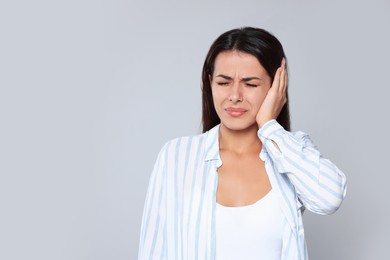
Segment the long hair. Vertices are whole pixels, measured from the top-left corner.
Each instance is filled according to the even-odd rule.
[[[209,75],[213,75],[215,60],[218,54],[224,51],[238,51],[250,54],[256,57],[267,72],[273,82],[276,71],[280,66],[282,59],[286,58],[281,44],[278,39],[264,29],[248,27],[235,29],[225,32],[217,38],[211,46],[205,60],[202,72],[202,117],[203,133],[209,130],[221,122],[217,114],[213,102],[211,86]],[[287,95],[287,100],[276,120],[288,131],[290,130],[290,120],[288,94]]]

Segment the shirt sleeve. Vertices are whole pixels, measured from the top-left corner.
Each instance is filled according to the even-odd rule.
[[[340,170],[330,161],[322,157],[320,153],[316,148],[310,138],[306,133],[299,131],[294,133],[287,131],[275,120],[270,120],[258,131],[258,135],[275,166],[279,173],[286,174],[295,188],[297,195],[299,199],[307,209],[315,213],[325,215],[334,213],[340,206],[346,194],[346,178],[344,173]]]
[[[167,259],[164,253],[164,241],[165,211],[165,205],[166,187],[165,183],[166,179],[166,144],[161,150],[156,161],[150,178],[144,206],[141,228],[139,245],[138,260],[152,260],[156,259],[161,260]]]

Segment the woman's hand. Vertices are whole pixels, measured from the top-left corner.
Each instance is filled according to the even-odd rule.
[[[259,128],[261,128],[264,124],[273,119],[277,118],[282,108],[287,101],[286,93],[287,85],[287,78],[286,63],[284,57],[281,63],[281,65],[277,70],[275,74],[274,80],[271,87],[268,92],[257,114],[256,119]]]

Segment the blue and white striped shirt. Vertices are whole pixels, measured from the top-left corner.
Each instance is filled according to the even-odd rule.
[[[160,152],[151,175],[144,208],[141,230],[138,260],[162,259],[173,260],[215,260],[215,223],[216,193],[218,181],[217,169],[222,165],[219,150],[219,125],[202,135],[178,138],[166,143]],[[338,209],[346,193],[346,179],[344,174],[330,161],[321,157],[320,153],[314,146],[307,134],[300,132],[291,133],[287,131],[275,120],[270,120],[257,133],[263,145],[259,157],[265,162],[265,167],[272,187],[278,195],[279,202],[286,221],[283,233],[282,260],[308,260],[302,220],[302,213],[305,208],[313,212],[324,215],[333,213]],[[273,142],[277,143],[278,149]]]

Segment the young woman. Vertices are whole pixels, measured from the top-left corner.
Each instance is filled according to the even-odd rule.
[[[326,215],[334,213],[342,203],[346,192],[346,177],[331,161],[323,158],[306,133],[300,132],[290,132],[290,122],[288,106],[286,58],[281,44],[274,36],[262,29],[246,27],[229,31],[223,34],[213,43],[205,60],[202,76],[203,135],[184,137],[167,142],[160,152],[152,173],[144,209],[139,250],[139,259],[150,259],[249,260],[255,259],[278,260],[307,259],[307,255],[302,218],[302,214],[305,208],[315,213]]]

